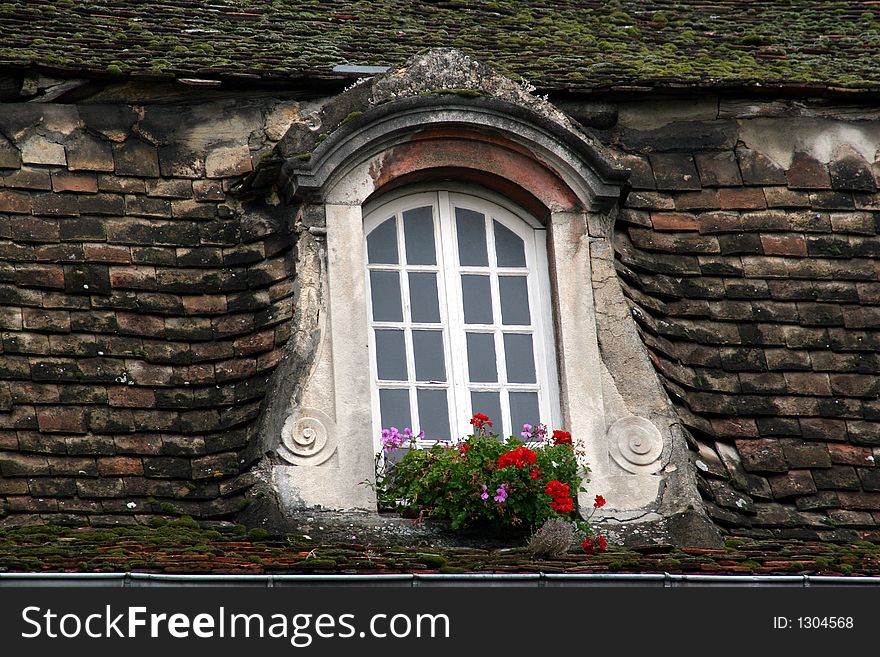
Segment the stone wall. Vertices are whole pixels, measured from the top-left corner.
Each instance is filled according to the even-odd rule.
[[[254,454],[247,447],[270,373],[279,361],[288,335],[293,281],[287,213],[277,204],[229,194],[239,179],[253,170],[298,113],[296,103],[225,101],[184,106],[64,105],[19,104],[0,107],[0,522],[0,526],[45,521],[100,525],[133,524],[156,514],[187,514],[204,519],[228,516],[245,506]]]
[[[880,472],[874,461],[880,454],[880,230],[880,115],[869,109],[789,102],[736,102],[708,98],[689,101],[620,104],[617,124],[604,136],[618,147],[623,162],[632,169],[632,190],[619,217],[615,239],[619,273],[652,360],[691,435],[702,490],[711,518],[732,532],[760,536],[793,536],[831,540],[880,539]]]

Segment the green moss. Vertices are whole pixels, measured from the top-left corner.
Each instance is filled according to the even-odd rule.
[[[247,535],[250,540],[257,541],[261,541],[266,539],[269,535],[268,531],[262,528],[253,528],[247,532]]]
[[[459,89],[439,89],[426,92],[422,95],[454,95],[465,98],[476,98],[485,95],[484,93],[478,90],[461,88]]]

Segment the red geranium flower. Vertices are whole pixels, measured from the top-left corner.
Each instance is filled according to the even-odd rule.
[[[606,501],[602,495],[596,495],[594,505],[595,508],[599,508],[603,507],[606,503]]]
[[[475,413],[471,419],[470,422],[476,429],[480,429],[487,425],[490,429],[493,423],[490,421],[488,416],[482,413]]]
[[[462,444],[459,448],[459,451],[462,456],[466,455],[471,446],[470,444],[464,443],[466,444]]]
[[[555,445],[568,444],[572,444],[572,439],[570,433],[566,431],[554,430],[553,433],[553,440]]]
[[[531,470],[529,474],[532,479],[537,480],[541,478],[542,474],[542,473],[539,469],[535,468]]]
[[[589,537],[584,540],[581,545],[585,553],[590,554],[595,554],[596,551],[604,551],[607,547],[607,542],[604,536],[599,536],[596,541]]]
[[[520,446],[513,450],[501,455],[498,459],[497,464],[497,469],[502,469],[511,466],[515,466],[520,470],[526,465],[533,465],[536,461],[537,453],[523,446]]]
[[[545,487],[545,492],[552,497],[568,496],[569,486],[557,480],[551,480]]]

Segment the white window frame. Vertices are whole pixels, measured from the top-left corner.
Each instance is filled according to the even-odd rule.
[[[547,245],[547,227],[500,195],[463,186],[427,187],[406,187],[363,205],[363,255],[366,266],[365,277],[370,359],[370,373],[374,444],[380,450],[381,416],[378,388],[400,388],[410,390],[410,416],[413,424],[418,425],[417,389],[435,387],[446,388],[450,430],[453,441],[471,433],[471,391],[537,391],[541,421],[550,426],[560,426],[561,417]],[[447,370],[445,383],[417,383],[414,379],[414,359],[410,329],[405,331],[408,381],[399,383],[378,380],[374,328],[437,329],[437,324],[415,324],[410,322],[408,276],[400,275],[403,323],[373,322],[370,270],[401,271],[431,271],[437,273],[440,318],[443,325],[444,355]],[[468,383],[463,301],[459,280],[462,274],[489,274],[493,301],[493,325],[467,325],[467,332],[492,332],[494,336],[498,383]],[[488,219],[487,228],[491,230],[491,220],[496,220],[524,240],[526,268],[498,268],[493,239],[487,240],[489,267],[463,267],[458,264],[458,248],[453,209],[458,206],[483,213]],[[402,213],[408,209],[432,206],[437,265],[405,265]],[[508,384],[502,332],[507,333],[529,333],[533,335],[536,384]],[[527,275],[531,325],[519,327],[502,325],[498,275]],[[398,264],[394,265],[368,264],[367,238],[371,231],[393,215],[397,217]],[[507,394],[499,394],[503,419],[496,427],[505,426],[508,433],[518,437],[521,427],[512,427]],[[436,441],[422,440],[419,446],[427,447]]]

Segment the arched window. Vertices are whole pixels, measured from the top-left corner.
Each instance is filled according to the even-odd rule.
[[[559,417],[558,387],[551,316],[545,227],[515,206],[491,194],[440,190],[385,196],[365,208],[364,228],[370,334],[374,436],[384,427],[412,428],[424,432],[424,443],[464,436],[472,429],[467,422],[474,412],[488,414],[500,436],[519,435],[524,424],[555,424]]]

